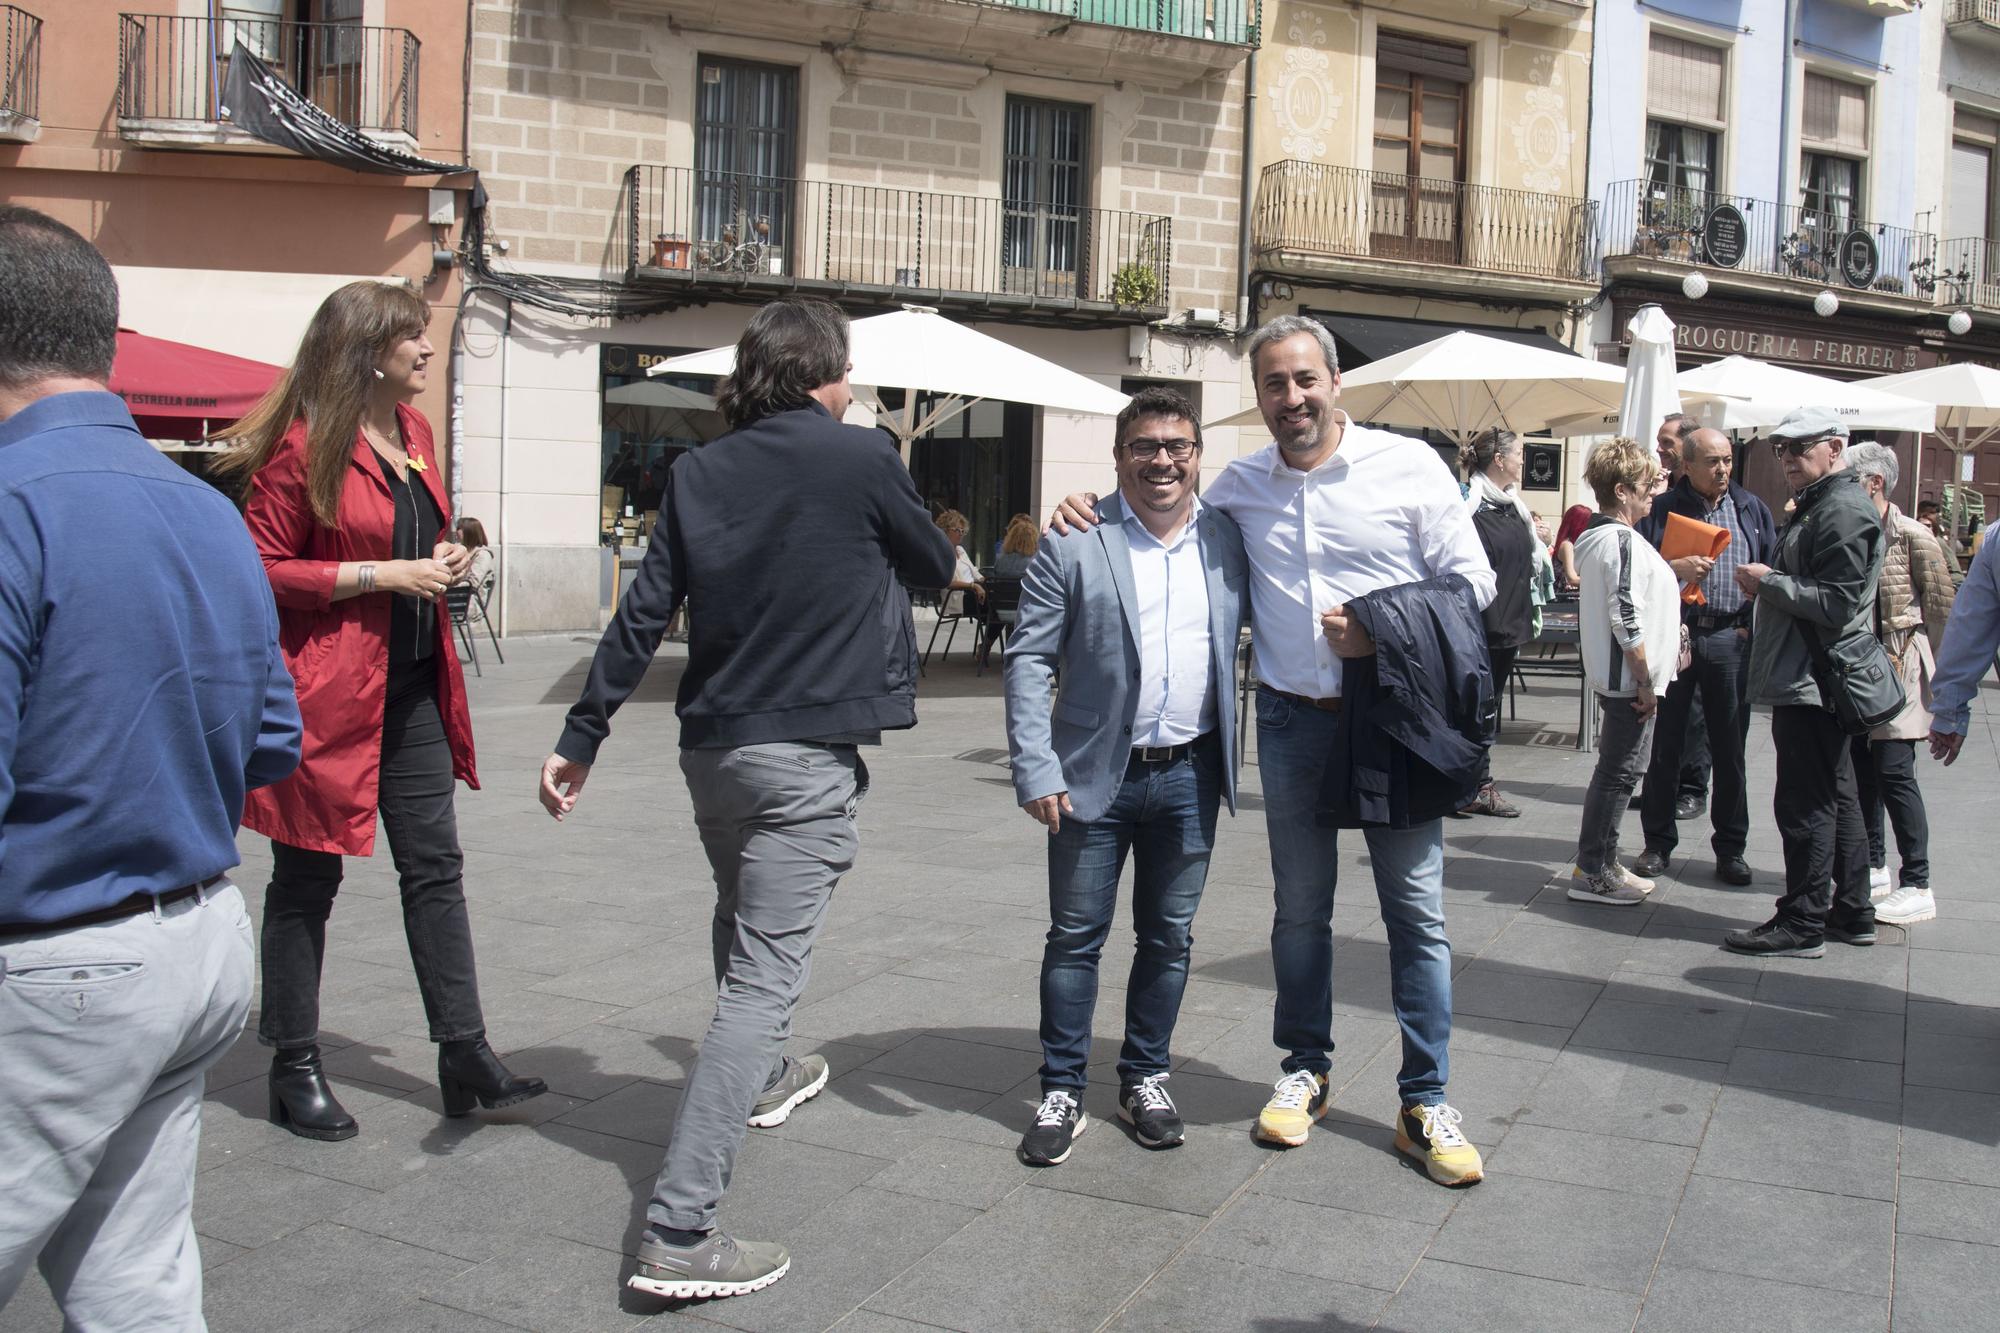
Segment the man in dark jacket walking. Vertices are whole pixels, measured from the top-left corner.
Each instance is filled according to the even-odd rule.
[[[1871,634],[1885,532],[1855,473],[1840,468],[1848,430],[1829,409],[1803,409],[1787,415],[1770,437],[1796,495],[1795,512],[1779,541],[1771,566],[1750,562],[1737,567],[1736,582],[1756,608],[1749,674],[1750,699],[1772,705],[1772,730],[1777,762],[1774,808],[1784,850],[1787,885],[1770,922],[1726,934],[1724,945],[1735,952],[1768,956],[1822,957],[1825,938],[1860,946],[1875,942],[1875,924],[1869,889],[1869,858],[1848,741],[1832,709],[1830,691],[1841,687],[1816,669],[1821,648],[1853,633]]]
[[[639,684],[672,617],[692,597],[688,664],[677,695],[682,767],[719,894],[712,927],[717,1006],[682,1098],[630,1286],[672,1298],[727,1296],[759,1290],[785,1275],[790,1256],[777,1244],[735,1240],[716,1228],[716,1214],[747,1126],[774,1127],[827,1083],[827,1061],[781,1053],[832,891],[857,854],[856,811],[868,777],[857,747],[879,743],[881,731],[913,727],[917,665],[909,602],[897,579],[936,588],[949,582],[954,556],[886,436],[839,422],[850,401],[847,321],[831,304],[781,299],[753,315],[717,399],[732,429],[671,469],[655,532],[639,572],[599,646],[582,694],[541,774],[541,802],[559,821],[573,809],[614,712]]]
[[[1775,527],[1768,507],[1758,497],[1730,480],[1733,451],[1728,437],[1706,427],[1687,434],[1680,443],[1681,476],[1637,530],[1657,548],[1662,544],[1669,515],[1675,514],[1728,531],[1732,539],[1719,557],[1687,556],[1671,562],[1681,583],[1698,582],[1704,600],[1681,606],[1691,648],[1691,664],[1675,678],[1662,700],[1641,805],[1645,850],[1632,869],[1643,878],[1664,874],[1678,842],[1677,811],[1689,734],[1697,726],[1705,733],[1715,789],[1710,809],[1717,877],[1729,885],[1748,885],[1752,877],[1744,855],[1749,830],[1745,754],[1750,709],[1746,691],[1753,601],[1736,585],[1735,570],[1743,564],[1768,564],[1776,548]]]

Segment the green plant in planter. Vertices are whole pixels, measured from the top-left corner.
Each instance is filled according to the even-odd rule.
[[[1111,293],[1114,303],[1122,307],[1140,307],[1157,304],[1162,296],[1162,284],[1158,271],[1148,263],[1129,261],[1119,267],[1112,277]]]

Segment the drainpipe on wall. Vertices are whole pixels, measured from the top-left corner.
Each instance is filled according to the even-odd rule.
[[[498,426],[499,448],[496,507],[496,526],[498,530],[493,540],[503,543],[507,540],[506,508],[508,497],[506,477],[509,448],[508,421],[509,368],[514,302],[510,295],[506,300],[501,348],[499,421]],[[500,637],[507,637],[511,598],[505,596],[504,588],[500,606]]]
[[[1782,230],[1783,224],[1782,210],[1790,197],[1791,151],[1789,136],[1793,78],[1793,54],[1797,37],[1799,14],[1799,0],[1787,0],[1781,54],[1781,91],[1779,128],[1780,138],[1777,183],[1777,205],[1781,211],[1775,225]]]
[[[1254,174],[1256,170],[1255,134],[1257,50],[1253,47],[1249,53],[1245,69],[1242,160],[1239,211],[1237,326],[1240,334],[1248,334],[1251,308],[1251,224],[1254,202]]]

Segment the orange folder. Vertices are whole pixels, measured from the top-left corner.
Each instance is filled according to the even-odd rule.
[[[1662,557],[1670,561],[1689,556],[1702,556],[1712,559],[1718,559],[1731,541],[1730,530],[1691,519],[1676,513],[1669,513],[1660,549]],[[1699,605],[1707,602],[1698,581],[1684,584],[1681,596],[1683,603]]]

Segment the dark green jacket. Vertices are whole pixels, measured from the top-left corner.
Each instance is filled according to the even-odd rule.
[[[1852,633],[1870,634],[1885,543],[1884,527],[1854,472],[1842,470],[1816,481],[1799,493],[1793,517],[1780,532],[1771,571],[1762,581],[1756,602],[1748,688],[1752,702],[1778,705],[1828,706],[1805,635],[1811,633],[1833,641]]]

